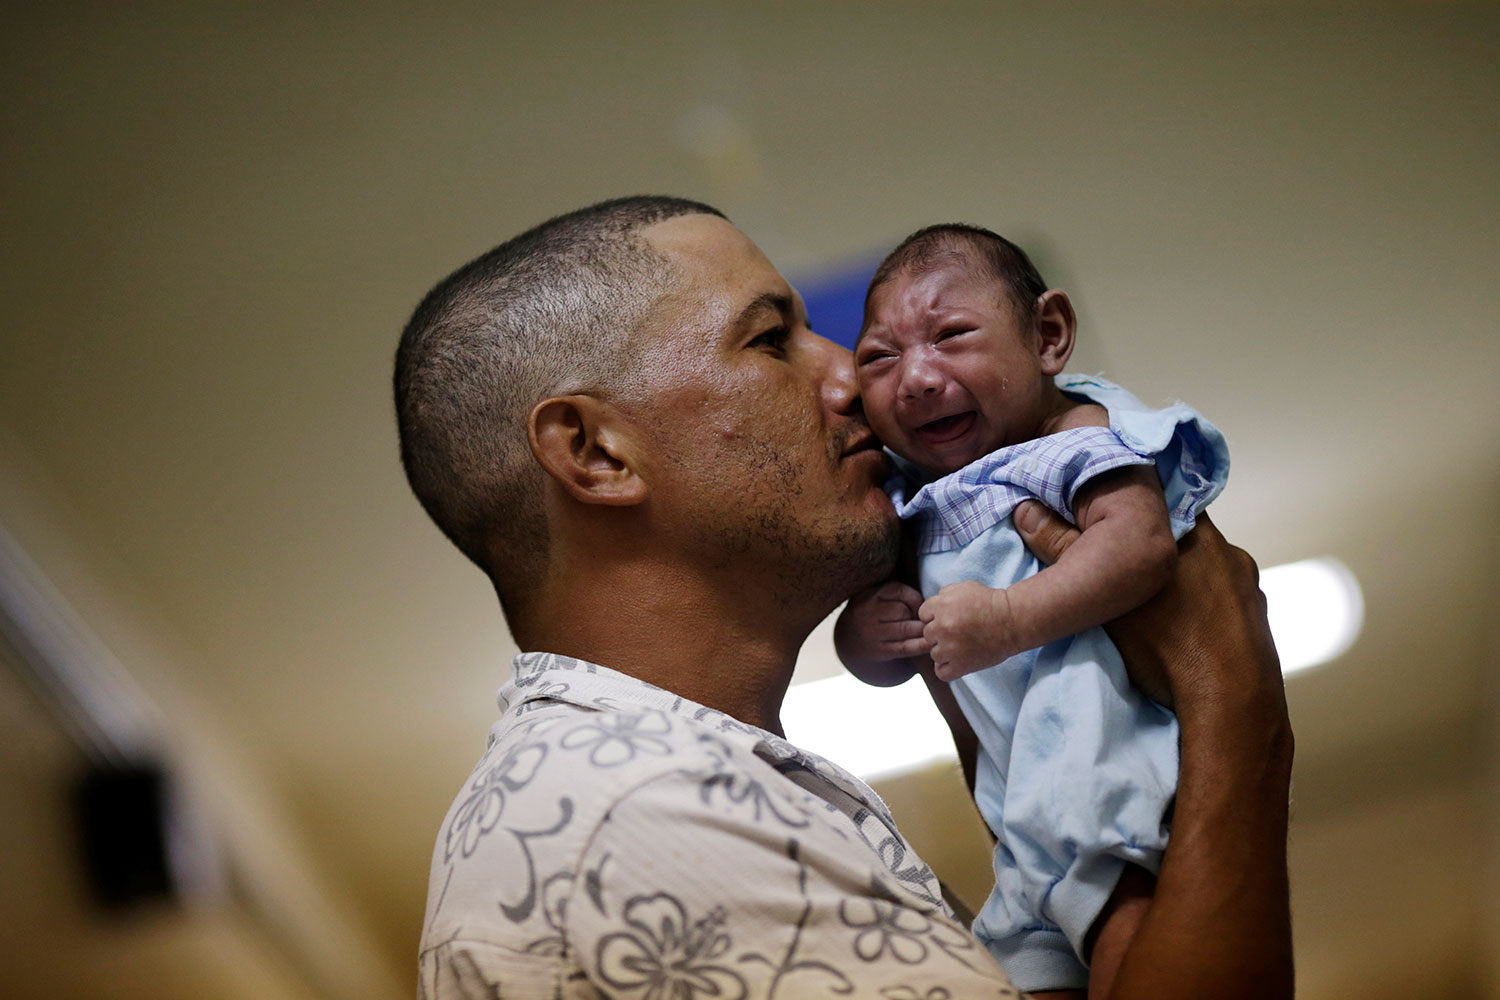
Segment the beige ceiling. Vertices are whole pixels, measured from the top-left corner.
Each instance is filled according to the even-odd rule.
[[[1500,15],[1490,6],[1154,4],[1081,7],[975,4],[466,4],[418,14],[356,4],[217,6],[70,5],[7,13],[0,37],[0,199],[7,234],[0,252],[0,518],[160,705],[182,746],[211,743],[273,828],[403,990],[410,977],[432,836],[449,799],[480,750],[512,648],[487,588],[426,522],[399,476],[387,381],[397,331],[422,292],[452,267],[547,215],[615,194],[663,190],[718,203],[797,281],[881,249],[922,223],[958,218],[994,226],[1035,248],[1052,281],[1074,292],[1084,324],[1076,368],[1105,371],[1149,399],[1187,398],[1227,432],[1235,468],[1216,520],[1265,564],[1330,553],[1349,563],[1366,588],[1367,628],[1348,656],[1288,684],[1298,739],[1294,857],[1303,996],[1500,995],[1488,958],[1500,936],[1481,874],[1495,858],[1492,809],[1500,490]],[[909,778],[891,796],[917,823],[934,808]],[[959,851],[937,822],[926,852]]]

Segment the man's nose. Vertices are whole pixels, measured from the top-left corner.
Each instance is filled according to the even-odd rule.
[[[859,397],[852,353],[846,348],[815,334],[815,346],[821,362],[820,391],[825,404],[831,411],[842,414],[848,413],[857,408]]]

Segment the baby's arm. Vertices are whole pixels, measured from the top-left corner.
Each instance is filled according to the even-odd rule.
[[[1154,466],[1133,466],[1103,474],[1079,489],[1073,507],[1081,535],[1056,564],[1007,588],[997,590],[972,581],[951,584],[922,604],[919,611],[938,677],[948,681],[1011,656],[1104,623],[1143,603],[1167,583],[1175,563],[1177,548],[1171,531],[1163,493]]]
[[[835,625],[834,637],[836,651],[847,669],[865,683],[885,687],[902,683],[917,672],[919,660],[928,650],[930,644],[923,637],[923,624],[916,614],[922,602],[921,594],[910,586],[895,580],[861,592],[850,599]]]

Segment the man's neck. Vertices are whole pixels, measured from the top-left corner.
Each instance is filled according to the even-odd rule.
[[[746,581],[717,580],[667,566],[635,564],[610,568],[594,567],[565,588],[553,583],[544,587],[523,640],[529,648],[570,655],[625,673],[779,735],[779,712],[801,642],[815,623],[785,622],[781,630],[771,627],[787,618],[784,610],[757,607]]]

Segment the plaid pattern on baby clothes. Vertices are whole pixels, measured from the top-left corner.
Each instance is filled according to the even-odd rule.
[[[1154,465],[1154,458],[1131,450],[1113,430],[1105,427],[1081,427],[999,449],[952,473],[920,486],[908,500],[913,481],[900,471],[885,487],[902,519],[915,519],[919,553],[941,552],[962,547],[995,524],[1009,517],[1016,504],[1034,498],[1073,521],[1072,505],[1078,489],[1099,474],[1125,466]]]

